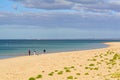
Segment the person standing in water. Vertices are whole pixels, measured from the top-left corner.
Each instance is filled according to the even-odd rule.
[[[32,51],[28,50],[28,54],[30,57],[31,53],[31,52]]]
[[[46,53],[46,50],[44,48],[43,52]]]

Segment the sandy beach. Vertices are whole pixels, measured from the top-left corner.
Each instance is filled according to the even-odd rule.
[[[1,59],[0,62],[0,79],[3,80],[120,80],[120,42],[111,42],[107,43],[104,43],[110,46],[109,47],[100,49],[89,50],[77,51],[68,52],[64,52],[49,54],[42,54],[38,56],[25,56],[7,59]]]

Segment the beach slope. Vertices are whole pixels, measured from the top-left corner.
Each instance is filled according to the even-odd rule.
[[[0,79],[3,80],[30,80],[31,77],[31,80],[116,80],[120,79],[120,42],[110,42],[108,43],[104,43],[110,46],[109,47],[100,49],[88,50],[79,51],[65,52],[49,54],[43,54],[36,56],[25,56],[7,59],[1,59],[0,62]]]

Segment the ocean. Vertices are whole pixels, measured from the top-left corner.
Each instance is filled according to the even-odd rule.
[[[46,50],[46,53],[62,52],[72,51],[83,50],[94,49],[107,47],[109,45],[102,44],[105,42],[115,42],[119,40],[0,40],[0,59],[3,58],[7,58],[19,56],[28,55],[28,50],[31,50],[32,53],[30,54],[33,54],[33,51],[36,51],[37,54],[42,54],[44,49]]]

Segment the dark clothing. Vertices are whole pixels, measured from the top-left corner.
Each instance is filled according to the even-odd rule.
[[[31,51],[29,49],[28,53],[30,57],[31,54]]]
[[[44,48],[43,52],[46,53],[46,50]]]

